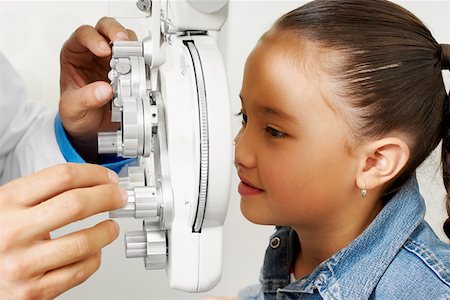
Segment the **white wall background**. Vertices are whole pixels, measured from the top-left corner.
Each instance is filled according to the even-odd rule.
[[[31,99],[56,110],[59,96],[59,52],[63,43],[76,28],[82,24],[94,25],[98,19],[105,15],[116,17],[123,23],[141,34],[145,32],[140,12],[136,10],[133,1],[0,1],[0,49],[11,61],[26,82]],[[123,250],[123,236],[103,251],[103,264],[99,271],[85,283],[63,295],[59,299],[199,299],[204,295],[188,294],[173,290],[169,288],[163,271],[145,271],[141,260],[125,260]],[[238,98],[245,59],[262,33],[267,30],[278,16],[300,5],[306,1],[243,1],[231,0],[229,10],[229,18],[220,35],[220,46],[223,52],[228,73],[233,112],[238,112],[240,104]],[[272,228],[252,225],[242,217],[239,210],[239,198],[236,190],[237,180],[234,176],[232,195],[225,230],[224,269],[221,283],[208,295],[235,295],[240,288],[257,281],[268,236],[272,233]],[[444,193],[439,166],[439,151],[435,151],[419,170],[419,179],[422,191],[428,205],[427,219],[440,237],[444,239],[442,224],[445,218],[443,197]],[[442,43],[450,43],[450,1],[411,1],[395,1],[418,15],[429,27],[438,41]],[[58,231],[57,235],[94,224],[108,216],[107,215],[96,216]],[[133,220],[119,220],[122,232],[140,229],[140,222]],[[236,119],[234,123],[236,132],[240,121]]]

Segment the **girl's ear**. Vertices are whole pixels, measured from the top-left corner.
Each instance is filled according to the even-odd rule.
[[[370,143],[364,146],[361,152],[361,156],[357,172],[356,183],[359,189],[366,189],[368,190],[380,187],[393,178],[403,169],[409,159],[410,155],[409,147],[401,138],[395,137],[388,137]]]

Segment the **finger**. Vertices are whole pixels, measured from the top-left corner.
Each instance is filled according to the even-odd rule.
[[[89,84],[83,87],[76,89],[69,89],[65,90],[61,96],[60,105],[61,114],[68,114],[65,112],[70,112],[70,116],[76,119],[80,116],[84,115],[87,110],[90,110],[104,106],[113,97],[113,93],[111,85],[105,82],[98,81]]]
[[[129,37],[129,40],[134,41],[138,40],[137,34],[132,30],[130,29],[126,29]]]
[[[97,271],[100,266],[101,260],[101,253],[99,252],[82,261],[48,272],[43,276],[31,287],[32,291],[29,295],[43,295],[43,297],[39,297],[39,299],[52,299],[87,280],[91,275]]]
[[[108,17],[102,17],[98,22],[95,27],[96,30],[101,34],[111,41],[115,41],[120,40],[124,41],[129,40],[128,31],[118,22],[114,18]]]
[[[26,250],[22,258],[23,264],[31,268],[24,268],[22,273],[25,278],[31,278],[55,269],[81,261],[94,254],[113,241],[118,237],[119,229],[117,223],[111,220],[106,220],[93,227],[69,234],[53,240],[40,243]]]
[[[102,212],[108,211],[122,207],[126,203],[127,195],[126,191],[116,185],[109,184],[92,187],[72,190],[58,195],[51,199],[29,209],[24,213],[24,219],[21,223],[24,232],[17,238],[21,240],[30,240],[42,235],[43,232],[49,232],[74,222]]]
[[[105,57],[111,54],[111,49],[108,44],[108,42],[103,35],[98,32],[94,27],[87,25],[83,25],[76,30],[66,42],[62,50],[75,53],[80,53],[90,51],[95,55],[99,57]]]
[[[118,177],[116,173],[106,168],[97,165],[89,164],[79,164],[67,163],[51,167],[10,182],[0,187],[0,197],[1,205],[6,204],[16,204],[24,206],[33,206],[66,191],[73,189],[93,186],[110,183],[118,184]]]

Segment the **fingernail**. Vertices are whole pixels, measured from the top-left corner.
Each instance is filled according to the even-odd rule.
[[[119,183],[119,177],[117,173],[111,170],[108,170],[108,176],[112,182],[112,183],[116,184]]]
[[[101,101],[105,101],[110,99],[111,97],[111,89],[109,86],[101,85],[96,88],[95,93],[97,100]]]
[[[118,224],[118,223],[113,220],[111,220],[111,221],[115,227],[118,233],[120,232],[120,228]]]
[[[120,31],[116,33],[116,39],[119,40],[129,40],[128,34],[122,31]]]
[[[119,188],[121,195],[121,196],[125,205],[126,204],[128,203],[128,194],[126,190],[122,188]]]
[[[105,42],[107,41],[100,41],[98,45],[101,50],[105,51],[109,51],[110,49],[109,45],[107,45],[109,44]]]

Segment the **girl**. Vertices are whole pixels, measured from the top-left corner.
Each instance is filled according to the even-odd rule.
[[[315,0],[282,16],[260,40],[246,62],[241,93],[243,126],[236,138],[235,163],[240,180],[241,209],[246,218],[257,224],[274,224],[278,226],[266,252],[259,285],[247,288],[239,294],[242,299],[450,299],[450,246],[439,240],[424,220],[425,206],[417,185],[415,170],[442,140],[442,166],[446,190],[450,189],[450,113],[441,70],[450,68],[450,46],[437,43],[427,28],[413,14],[398,6],[385,0]],[[450,237],[450,218],[444,224],[445,233]]]

